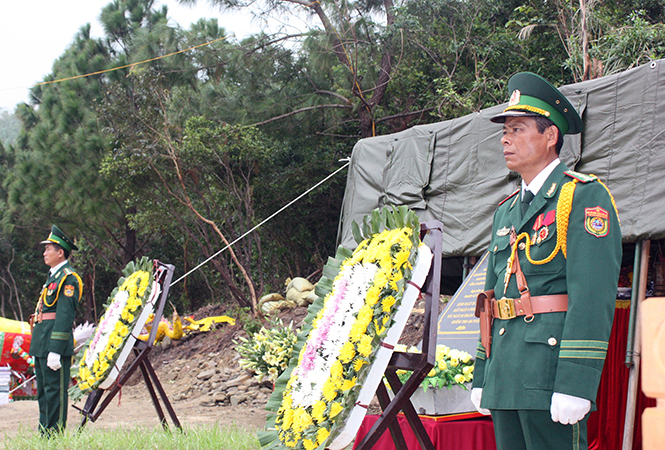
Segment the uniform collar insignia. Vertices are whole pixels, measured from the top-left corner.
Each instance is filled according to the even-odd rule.
[[[545,196],[548,198],[552,197],[556,191],[557,185],[557,183],[552,183],[552,184],[546,193]]]
[[[496,232],[497,236],[505,236],[509,234],[510,233],[510,229],[506,228],[508,227],[504,227],[500,229]]]

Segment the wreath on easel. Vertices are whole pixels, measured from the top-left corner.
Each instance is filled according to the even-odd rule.
[[[76,402],[84,395],[98,388],[107,378],[116,364],[135,327],[152,290],[152,262],[147,256],[135,263],[130,261],[122,272],[124,276],[118,280],[118,286],[113,290],[105,307],[106,309],[99,322],[92,337],[86,344],[82,357],[78,363],[75,378],[76,384],[68,390],[71,400]]]
[[[414,266],[420,242],[420,226],[416,214],[404,207],[376,210],[363,220],[362,229],[354,223],[354,238],[360,243],[354,252],[340,247],[335,258],[331,258],[324,268],[323,277],[317,284],[319,299],[310,306],[303,331],[299,335],[290,366],[278,380],[273,394],[266,407],[271,413],[267,417],[266,431],[259,433],[259,440],[266,449],[289,449],[308,450],[323,449],[330,445],[341,431],[355,404],[379,346],[392,324]]]

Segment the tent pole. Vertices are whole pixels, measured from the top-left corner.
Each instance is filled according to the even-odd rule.
[[[650,239],[643,242],[637,242],[635,250],[635,256],[633,284],[633,289],[631,295],[631,308],[626,355],[626,363],[629,367],[629,377],[624,426],[622,450],[632,450],[633,445],[637,390],[639,378],[641,345],[640,336],[640,322],[636,320],[639,313],[639,305],[646,297],[647,278],[650,249]],[[639,278],[635,277],[637,270]],[[637,285],[637,294],[635,289]]]
[[[643,245],[643,241],[638,241],[635,246],[632,284],[630,310],[628,329],[626,354],[625,355],[625,364],[630,369],[633,365],[633,352],[635,333],[634,329],[636,321],[638,305],[639,281],[641,278],[641,261]]]

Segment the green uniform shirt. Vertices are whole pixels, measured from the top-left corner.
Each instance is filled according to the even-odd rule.
[[[546,259],[557,246],[556,208],[562,186],[576,177],[579,181],[576,185],[567,230],[567,258],[561,251],[547,264],[533,265],[527,259],[524,249],[518,249],[519,260],[532,296],[568,294],[568,312],[537,314],[529,324],[521,316],[508,320],[495,319],[492,328],[491,358],[487,358],[483,346],[478,344],[473,386],[483,388],[482,407],[490,409],[526,409],[549,410],[553,391],[587,399],[594,403],[606,353],[613,320],[617,286],[622,254],[620,225],[610,195],[601,183],[587,176],[570,172],[561,162],[550,175],[522,216],[519,192],[499,205],[494,217],[485,289],[494,289],[497,299],[503,296],[505,274],[511,247],[509,230],[514,226],[518,235],[527,231],[531,241],[531,258],[535,261]],[[520,297],[513,275],[505,296],[512,299]]]
[[[44,320],[40,323],[35,323],[32,335],[29,355],[37,357],[47,357],[50,351],[65,356],[71,356],[73,352],[73,341],[72,330],[75,318],[76,308],[82,292],[82,285],[78,276],[67,261],[55,274],[49,274],[42,291],[43,303],[42,313],[56,312],[56,320]]]

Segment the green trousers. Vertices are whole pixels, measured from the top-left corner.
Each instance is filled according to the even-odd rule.
[[[571,425],[565,425],[552,421],[550,411],[534,410],[491,410],[495,433],[497,450],[587,450],[587,423],[588,415],[578,423]]]
[[[35,357],[35,370],[37,385],[37,397],[39,408],[39,431],[43,434],[47,434],[64,430],[66,425],[68,402],[67,392],[70,379],[70,357],[62,357],[63,367],[56,371],[53,370],[47,366],[47,358],[39,357]]]

